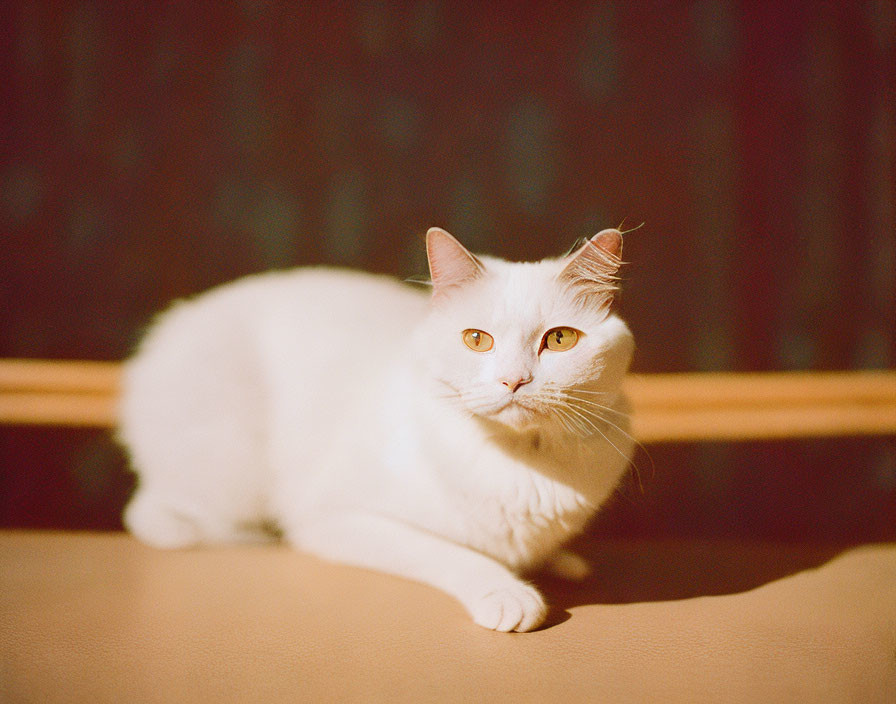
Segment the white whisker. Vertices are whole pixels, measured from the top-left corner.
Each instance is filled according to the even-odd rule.
[[[606,434],[601,430],[599,426],[588,418],[587,412],[583,409],[577,409],[574,405],[570,404],[567,408],[575,413],[606,441],[620,456],[628,462],[631,462],[631,458],[621,451],[616,444],[612,442]],[[619,427],[594,414],[590,414],[594,418],[618,429]],[[628,434],[623,432],[626,436]]]
[[[560,406],[553,406],[551,409],[557,416],[568,432],[581,437],[586,437],[590,435],[586,428],[581,423],[581,422],[568,412],[568,409]]]
[[[559,410],[554,408],[549,408],[549,412],[557,419],[566,432],[574,434],[577,434],[567,420]]]
[[[573,395],[574,392],[570,392],[567,396],[568,400],[572,400],[578,403],[582,403],[619,416],[625,418],[629,418],[630,414],[624,412],[603,404],[598,403],[589,399],[581,399]]]
[[[594,431],[599,431],[597,425],[589,418],[588,414],[584,413],[583,411],[570,404],[566,406],[566,410],[570,411],[583,422],[586,426],[591,428]]]
[[[557,387],[552,387],[559,391],[566,393],[572,392],[606,396],[614,395],[618,392],[611,392],[599,391],[587,389],[576,387],[569,389],[564,389]]]
[[[577,415],[592,418],[605,424],[632,442],[639,448],[644,451],[655,470],[652,458],[646,447],[621,426],[607,418],[605,414],[612,413],[627,421],[631,415],[587,398],[579,398],[576,394],[583,393],[598,395],[610,395],[605,393],[581,389],[564,390],[556,387],[552,387],[546,390],[545,398],[552,403],[565,403],[567,410],[577,409]],[[635,473],[640,488],[643,493],[643,486],[640,469],[633,458],[627,458]],[[595,425],[594,430],[602,436],[620,455],[625,456],[613,442]]]

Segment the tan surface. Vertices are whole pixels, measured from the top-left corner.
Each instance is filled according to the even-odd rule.
[[[603,558],[587,586],[569,588],[556,581],[541,582],[555,607],[548,628],[529,634],[497,634],[474,626],[454,601],[427,587],[386,576],[328,564],[277,546],[162,552],[146,548],[123,534],[0,533],[0,684],[3,702],[273,702],[288,701],[677,702],[896,702],[896,544],[843,550],[720,543],[593,543],[589,551]]]

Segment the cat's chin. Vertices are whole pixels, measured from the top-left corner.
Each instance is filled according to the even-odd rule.
[[[488,415],[488,419],[501,425],[518,432],[529,430],[539,425],[540,415],[535,411],[516,402],[510,402],[499,409]]]

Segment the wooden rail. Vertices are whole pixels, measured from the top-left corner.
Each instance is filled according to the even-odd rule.
[[[896,371],[863,371],[859,372],[725,373],[698,373],[630,375],[625,388],[633,403],[633,434],[643,443],[689,441],[772,439],[845,435],[896,435]],[[113,427],[122,366],[114,362],[24,360],[0,360],[0,423],[96,427]]]

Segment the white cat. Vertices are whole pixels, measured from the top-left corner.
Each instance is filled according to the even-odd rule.
[[[124,515],[128,528],[146,543],[171,548],[266,538],[265,526],[273,525],[296,547],[336,561],[372,568],[428,583],[458,598],[479,625],[502,631],[529,631],[542,623],[547,609],[541,594],[518,575],[542,567],[575,579],[588,571],[583,559],[562,549],[614,490],[633,453],[624,399],[618,391],[634,346],[628,328],[611,310],[622,241],[618,230],[604,230],[567,257],[524,264],[474,256],[445,231],[433,227],[426,236],[433,294],[379,276],[318,268],[254,275],[179,303],[161,316],[126,367],[120,417],[120,438],[127,447],[140,484]]]

